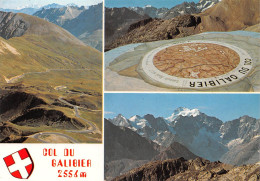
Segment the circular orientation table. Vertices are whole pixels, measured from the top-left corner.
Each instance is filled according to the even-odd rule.
[[[143,69],[144,74],[154,81],[155,81],[167,87],[178,88],[205,89],[209,89],[213,87],[225,86],[236,82],[245,77],[252,69],[252,64],[253,64],[251,56],[244,50],[233,45],[228,44],[215,41],[198,40],[196,41],[188,41],[176,44],[172,43],[155,49],[146,54],[142,60],[141,68]]]
[[[105,53],[105,91],[166,91],[170,92],[183,91],[192,92],[196,91],[215,92],[260,92],[260,64],[259,60],[260,54],[260,33],[239,31],[233,32],[216,32],[204,33],[183,38],[127,45],[112,50]]]

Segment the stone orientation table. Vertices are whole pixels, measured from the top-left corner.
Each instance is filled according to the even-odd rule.
[[[112,50],[105,53],[105,91],[112,91],[187,91],[192,92],[197,91],[220,92],[260,92],[260,69],[259,65],[260,49],[260,33],[240,31],[234,32],[217,32],[205,33],[177,39],[152,42],[127,45]]]

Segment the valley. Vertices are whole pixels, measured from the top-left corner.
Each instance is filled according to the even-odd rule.
[[[102,56],[100,52],[84,44],[71,34],[58,26],[30,15],[0,12],[1,32],[0,41],[6,46],[2,46],[0,59],[1,69],[0,87],[1,91],[0,100],[0,116],[1,128],[3,132],[0,137],[0,142],[22,142],[26,143],[53,142],[79,143],[83,142],[94,143],[102,143]],[[20,27],[14,30],[15,25]]]

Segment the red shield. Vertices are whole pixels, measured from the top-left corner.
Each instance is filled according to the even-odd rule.
[[[9,171],[13,177],[21,179],[28,179],[32,173],[33,171],[34,165],[30,155],[27,149],[25,148],[12,154],[4,158],[5,163]]]

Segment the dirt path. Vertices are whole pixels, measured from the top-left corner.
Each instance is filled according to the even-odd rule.
[[[8,83],[14,83],[18,81],[20,79],[27,75],[34,74],[40,74],[47,73],[53,71],[64,71],[79,70],[85,70],[94,71],[90,69],[47,69],[46,71],[40,72],[29,72],[25,73],[9,78],[7,78],[4,74],[3,76],[7,84]]]
[[[78,141],[71,137],[67,135],[61,133],[49,132],[40,132],[42,133],[38,133],[31,136],[32,137],[43,143],[50,143],[52,142],[48,142],[40,138],[41,136],[46,135],[57,135],[63,137],[64,137],[73,143],[79,143]]]

